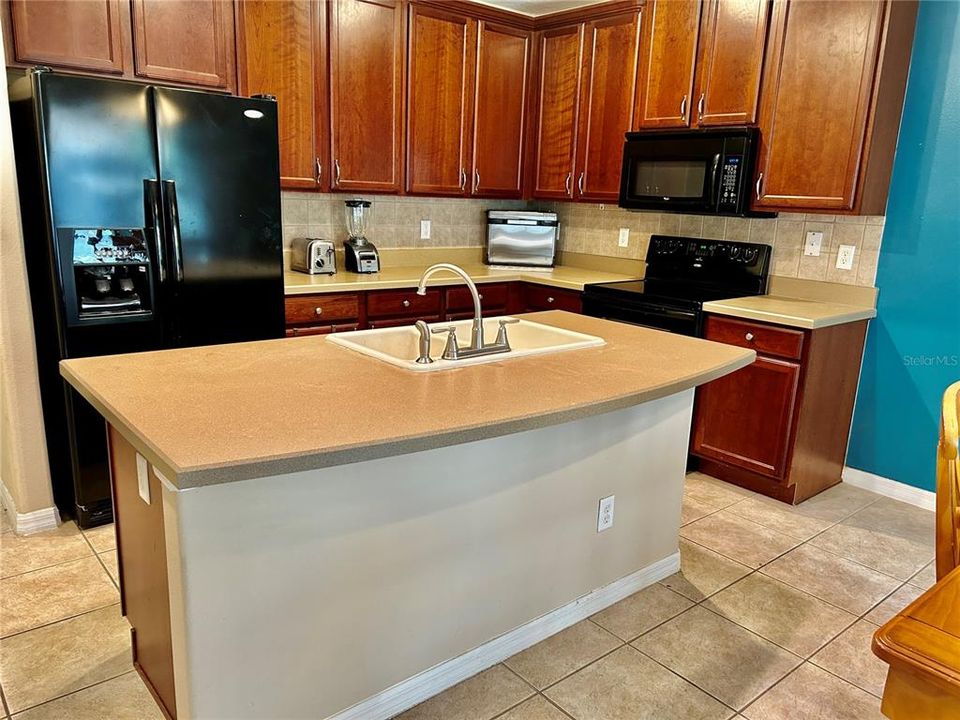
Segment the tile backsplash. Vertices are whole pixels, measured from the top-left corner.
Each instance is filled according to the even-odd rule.
[[[477,247],[483,244],[485,229],[485,212],[488,208],[553,210],[558,213],[561,225],[560,249],[567,252],[638,259],[644,258],[651,234],[659,234],[765,243],[773,246],[772,275],[873,287],[884,221],[884,216],[842,216],[782,213],[776,218],[738,218],[627,211],[612,205],[382,196],[366,196],[373,201],[370,239],[380,247]],[[283,192],[283,236],[285,249],[295,236],[325,237],[339,242],[346,238],[343,203],[350,195]],[[808,231],[823,232],[821,256],[809,257],[803,255],[804,240]],[[836,269],[837,250],[840,244],[856,246],[852,271]],[[420,220],[431,220],[431,240],[420,240]],[[629,247],[618,247],[619,228],[630,229]]]

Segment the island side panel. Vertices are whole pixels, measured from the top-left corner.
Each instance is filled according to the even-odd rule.
[[[176,698],[172,649],[162,486],[152,469],[147,466],[149,503],[141,497],[138,480],[137,451],[114,427],[108,426],[109,451],[114,499],[121,591],[124,612],[130,624],[134,664],[168,718],[176,718]]]
[[[186,667],[194,717],[330,717],[423,671],[457,657],[619,579],[647,570],[650,584],[676,568],[681,501],[693,398],[692,390],[624,410],[508,436],[349,465],[191,489],[177,493]],[[616,494],[614,527],[597,533],[598,500]],[[367,720],[382,716],[364,711]]]

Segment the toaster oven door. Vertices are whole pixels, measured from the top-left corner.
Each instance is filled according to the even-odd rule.
[[[556,222],[546,223],[530,220],[502,220],[490,218],[487,225],[486,264],[551,267],[555,264],[558,228]]]

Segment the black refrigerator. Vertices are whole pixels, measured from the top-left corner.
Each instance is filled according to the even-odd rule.
[[[276,104],[269,98],[243,98],[129,82],[62,75],[40,68],[9,75],[15,154],[48,451],[56,503],[62,515],[74,517],[82,528],[111,521],[112,507],[104,420],[60,378],[58,364],[61,359],[282,337],[284,325],[279,171]]]

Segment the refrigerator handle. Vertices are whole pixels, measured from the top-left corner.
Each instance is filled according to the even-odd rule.
[[[158,180],[144,179],[144,209],[146,222],[152,233],[155,250],[155,258],[158,270],[159,283],[164,283],[166,279],[166,263],[163,242],[159,187]]]
[[[175,277],[178,282],[182,282],[184,278],[179,220],[175,180],[163,180],[164,199],[167,223],[173,253]]]

